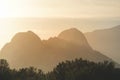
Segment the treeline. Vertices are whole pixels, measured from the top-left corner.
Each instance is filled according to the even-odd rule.
[[[112,62],[108,62],[108,61],[98,63],[92,62],[86,60],[78,59],[71,61],[67,61],[59,63],[53,70],[53,71],[46,73],[42,73],[44,72],[40,69],[37,69],[33,67],[18,69],[20,70],[11,69],[10,70],[9,65],[6,60],[2,59],[0,61],[0,80],[120,80],[120,70],[119,68],[115,68],[114,64]]]

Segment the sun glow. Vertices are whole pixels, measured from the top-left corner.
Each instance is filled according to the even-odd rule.
[[[26,9],[25,11],[26,6],[24,2],[20,0],[0,0],[0,18],[5,18],[18,17],[24,17],[22,16],[27,13],[25,13]]]
[[[0,0],[0,17],[4,18],[9,16],[10,14],[9,15],[10,11],[9,3],[10,5],[9,0]]]
[[[0,0],[0,18],[9,18],[13,17],[11,18],[22,17],[32,17],[41,16],[41,17],[47,14],[44,13],[46,12],[47,13],[45,9],[45,8],[38,7],[36,6],[32,6],[34,5],[31,1],[27,0]]]
[[[39,34],[43,33],[42,34],[44,35],[39,35],[44,37],[46,35],[45,39],[49,34],[53,35],[63,30],[64,29],[75,26],[81,30],[82,28],[85,32],[90,31],[96,29],[98,26],[98,28],[108,26],[108,27],[112,25],[113,26],[117,24],[119,24],[120,12],[120,4],[119,6],[120,0],[110,0],[109,2],[104,0],[0,0],[0,49],[2,45],[9,41],[14,34],[18,32],[23,31],[31,30],[36,32]],[[54,21],[48,19],[44,20],[41,18],[60,18],[60,20],[57,20],[57,19]],[[15,18],[16,20],[18,17],[18,20],[14,22],[6,21],[7,18],[11,19]],[[69,18],[80,18],[81,20],[76,19],[75,21],[74,19],[69,21]],[[29,18],[27,19],[23,19],[23,21],[20,20],[20,18]],[[37,19],[32,19],[34,18],[40,18],[41,20],[41,21]],[[62,20],[62,18],[68,18],[68,19]],[[81,27],[81,26],[85,26],[86,27]],[[101,20],[105,19],[104,20],[104,21]],[[103,22],[104,24],[104,25],[102,24]],[[108,21],[111,20],[110,22]],[[41,30],[43,31],[38,31]],[[86,21],[87,20],[89,21]]]

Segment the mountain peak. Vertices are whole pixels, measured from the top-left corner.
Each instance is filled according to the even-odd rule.
[[[37,35],[35,33],[29,30],[28,32],[27,30],[27,33]]]
[[[69,28],[71,29],[67,29],[70,31],[80,31],[76,28]]]
[[[77,58],[82,58],[88,60],[94,61],[95,62],[107,60],[111,60],[109,58],[105,56],[100,53],[95,51],[90,47],[89,46],[85,37],[82,32],[74,28],[73,28],[66,30],[61,33],[58,37],[54,37],[49,39],[45,41],[41,41],[37,35],[31,31],[17,33],[13,38],[11,42],[5,45],[0,52],[0,58],[2,58],[8,60],[11,65],[11,68],[18,68],[32,66],[43,69],[43,70],[47,71],[52,70],[54,66],[58,64],[58,62],[60,62],[64,60],[71,60]],[[50,67],[45,67],[48,66]]]
[[[73,28],[65,30],[58,35],[58,38],[71,42],[77,44],[81,46],[87,46],[88,48],[89,45],[83,33],[79,31],[79,30],[75,28]]]
[[[26,44],[27,43],[35,42],[35,44],[37,43],[38,44],[38,43],[41,44],[42,42],[41,39],[34,32],[31,31],[27,31],[27,32],[20,32],[16,34],[12,39],[11,42],[16,44],[17,43],[18,44],[20,43],[20,44]],[[20,43],[21,42],[21,43]]]
[[[80,34],[83,35],[82,32],[81,33],[78,29],[74,28],[70,28],[70,29],[65,30],[61,32],[58,36],[59,37],[64,34],[64,35],[71,34],[75,36],[76,34]]]

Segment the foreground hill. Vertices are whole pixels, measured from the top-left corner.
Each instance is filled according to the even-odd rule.
[[[109,57],[110,57],[119,63],[120,63],[120,53],[119,55],[120,51],[120,25],[109,29],[98,30],[93,32],[86,33],[85,35],[87,39],[90,44],[94,49],[99,51],[103,53]]]
[[[99,52],[96,51],[91,48],[88,43],[83,33],[78,30],[74,28],[63,31],[58,36],[58,37],[51,38],[47,40],[42,40],[34,33],[30,31],[26,32],[17,33],[10,42],[5,45],[2,49],[0,53],[0,57],[5,59],[9,62],[11,67],[14,68],[18,68],[32,66],[40,68],[44,70],[45,71],[49,71],[53,69],[59,62],[67,60],[72,60],[76,58],[81,58],[96,62],[101,62],[106,60],[111,61],[113,61],[112,60]]]

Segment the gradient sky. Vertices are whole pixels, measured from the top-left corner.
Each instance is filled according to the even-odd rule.
[[[78,17],[76,18],[81,17],[117,17],[119,16],[120,18],[120,4],[119,6],[120,0],[0,0],[0,17]]]
[[[119,25],[120,21],[120,0],[0,0],[0,49],[7,41],[8,43],[15,33],[20,31],[24,31],[31,30],[37,33],[41,38],[45,39],[51,36],[55,36],[63,30],[73,27],[77,28],[82,31],[84,32],[93,31],[93,30],[107,28]],[[24,19],[22,22],[22,19],[19,20],[16,18],[24,18],[26,17],[30,17],[45,18],[43,17],[50,18],[80,18],[80,20],[57,20],[59,21],[53,20],[54,21],[48,20],[44,20],[40,21],[39,19],[33,19],[32,21],[27,19]],[[12,23],[12,18],[14,18],[14,20]],[[15,21],[15,17],[17,20],[18,21]],[[9,18],[10,20],[7,19]]]

